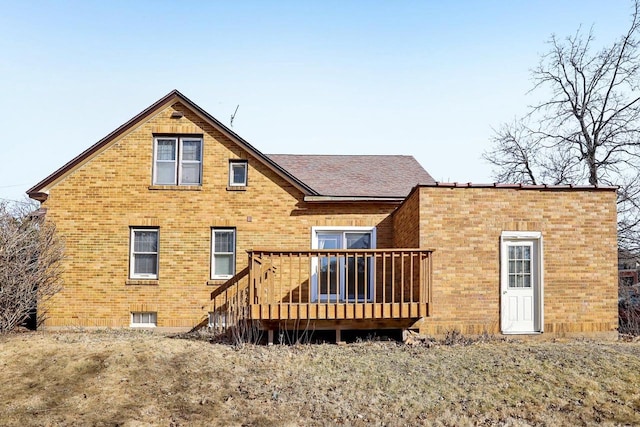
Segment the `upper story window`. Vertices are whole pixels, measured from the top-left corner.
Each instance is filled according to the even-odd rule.
[[[201,185],[202,179],[202,138],[192,137],[154,137],[154,168],[153,185]]]
[[[248,162],[245,160],[231,160],[229,163],[229,186],[247,186],[247,180]]]

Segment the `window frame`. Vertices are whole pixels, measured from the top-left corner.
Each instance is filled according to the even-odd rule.
[[[236,261],[237,247],[236,243],[237,233],[235,227],[211,227],[211,244],[210,249],[211,253],[210,260],[210,276],[211,280],[219,280],[230,279],[235,275],[236,267]],[[232,233],[232,238],[233,248],[232,252],[215,252],[215,232],[224,232],[228,232]],[[215,274],[215,260],[216,254],[225,255],[231,255],[231,274]]]
[[[203,167],[203,136],[193,136],[159,135],[155,135],[153,142],[153,164],[152,185],[183,186],[202,186],[203,175],[202,171]],[[171,162],[175,163],[174,168],[174,181],[171,183],[163,182],[165,183],[158,182],[158,163],[169,163],[169,161],[163,160],[158,160],[158,140],[173,140],[175,144],[175,159]],[[195,141],[199,142],[200,150],[200,157],[198,161],[190,160],[183,160],[184,142],[193,142]],[[185,163],[190,164],[198,164],[198,182],[188,183],[183,182],[183,166]]]
[[[231,187],[246,187],[248,182],[248,160],[238,160],[234,159],[229,161],[229,174],[228,185]],[[244,170],[244,182],[235,182],[234,179],[235,175],[234,174],[234,166],[238,165],[242,166]]]
[[[338,284],[339,292],[335,295],[327,295],[320,293],[320,282],[318,274],[319,262],[318,257],[313,257],[311,261],[311,302],[373,302],[375,290],[373,286],[374,285],[375,265],[375,259],[372,259],[369,264],[369,283],[366,284],[367,288],[367,299],[363,298],[358,294],[353,298],[349,298],[346,291],[346,284],[344,276],[340,276],[341,278]],[[370,234],[370,249],[377,249],[377,226],[311,226],[311,250],[317,250],[319,246],[319,234],[340,234],[340,246],[342,247],[346,242],[347,234],[354,233]],[[344,269],[344,260],[340,264],[340,268]]]
[[[130,327],[140,327],[153,328],[157,327],[157,312],[147,311],[142,311],[138,312],[130,312]],[[144,320],[144,315],[149,315],[149,322],[135,322],[135,316],[140,314],[141,319],[139,320]]]
[[[159,237],[159,227],[130,227],[130,238],[129,261],[129,278],[132,279],[152,279],[150,280],[158,279],[159,275],[159,254],[160,250]],[[155,270],[155,274],[144,273],[140,274],[136,273],[135,268],[135,257],[136,253],[135,248],[135,232],[147,232],[151,231],[156,233],[156,252],[140,252],[140,254],[156,254]]]
[[[202,185],[202,160],[203,154],[202,150],[203,144],[203,139],[199,137],[180,137],[179,140],[178,163],[178,175],[177,179],[178,185],[183,186],[197,186]],[[183,151],[184,153],[184,142],[199,142],[199,151],[200,157],[198,161],[190,160],[184,160]],[[184,163],[189,164],[198,164],[198,182],[192,183],[187,183],[183,182],[184,175],[183,170]]]
[[[534,260],[535,244],[533,240],[520,242],[516,246],[515,241],[509,242],[506,248],[505,260],[507,264],[506,281],[506,285],[508,289],[525,289],[535,286],[536,274]]]

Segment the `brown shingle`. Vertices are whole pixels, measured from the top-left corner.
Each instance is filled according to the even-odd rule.
[[[434,180],[412,156],[398,155],[309,155],[267,154],[268,157],[301,181],[323,196],[384,197],[405,197],[416,184],[435,184]]]

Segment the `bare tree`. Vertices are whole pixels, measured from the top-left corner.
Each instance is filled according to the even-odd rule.
[[[63,257],[63,245],[52,223],[45,221],[40,212],[34,210],[34,206],[29,204],[11,206],[5,203],[0,203],[0,333],[9,332],[32,316],[36,315],[38,324],[44,320],[45,314],[43,303],[61,289],[61,261]]]
[[[618,201],[620,246],[640,251],[640,49],[638,43],[640,28],[640,2],[635,0],[630,25],[626,33],[611,45],[595,51],[593,29],[586,34],[580,29],[573,35],[561,40],[554,35],[549,40],[550,50],[540,58],[538,66],[531,71],[534,86],[531,91],[542,95],[543,101],[533,105],[525,117],[495,131],[492,148],[482,155],[494,166],[493,175],[498,181],[528,183],[614,185],[620,186]]]

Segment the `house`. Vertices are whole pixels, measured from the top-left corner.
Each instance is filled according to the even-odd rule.
[[[65,289],[48,302],[46,327],[154,327],[166,329],[189,329],[199,325],[229,327],[248,320],[271,333],[281,327],[337,330],[360,328],[410,328],[438,336],[454,329],[465,334],[494,333],[503,334],[617,336],[616,191],[613,187],[436,183],[412,156],[265,155],[176,90],[171,92],[27,191],[66,238]]]

